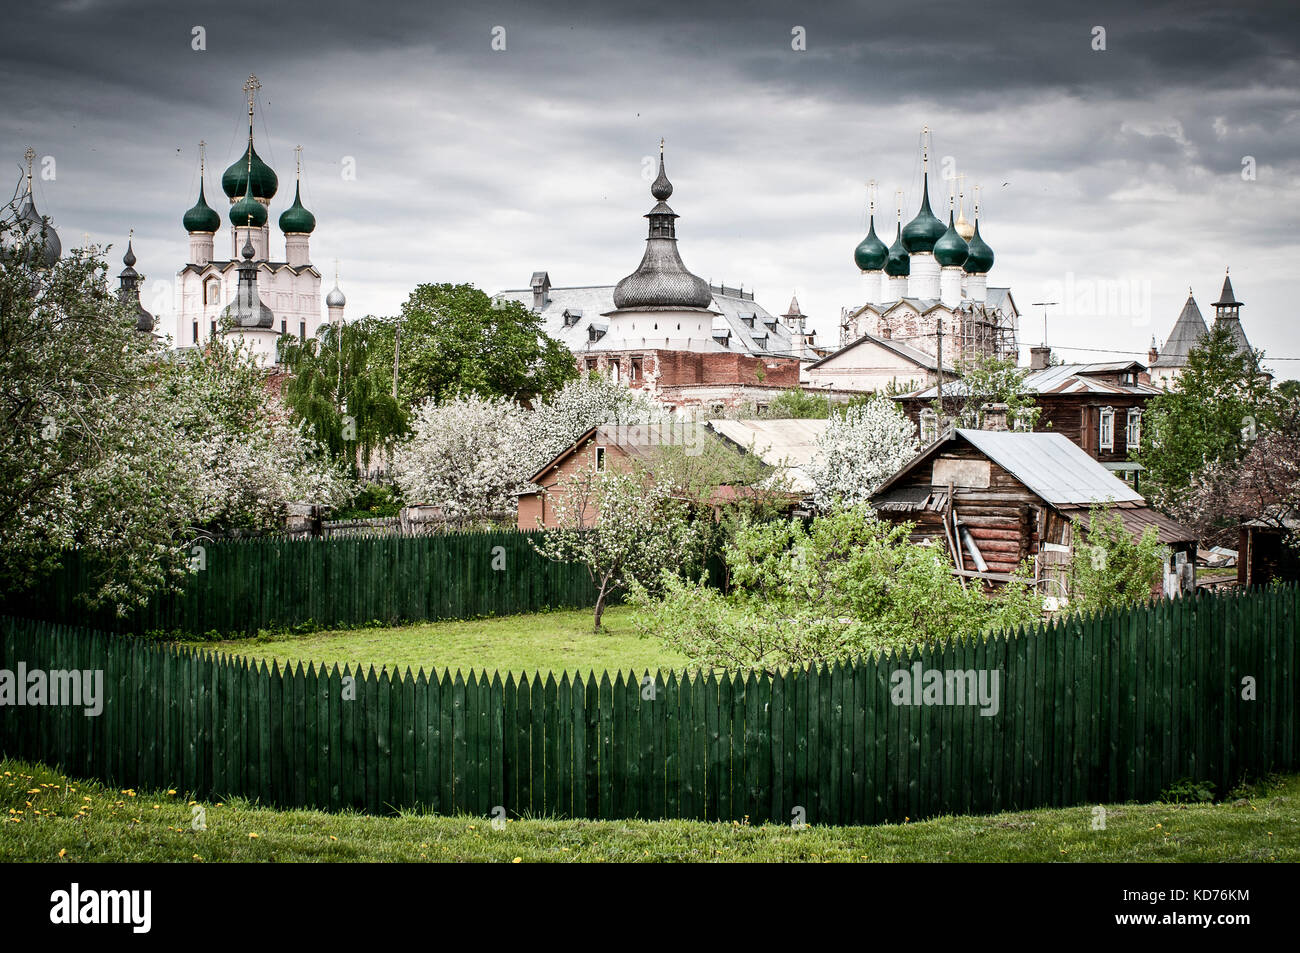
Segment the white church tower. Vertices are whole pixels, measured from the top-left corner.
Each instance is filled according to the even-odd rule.
[[[284,260],[271,258],[270,205],[278,190],[278,176],[257,153],[254,144],[254,115],[256,95],[262,84],[251,74],[243,87],[247,96],[248,134],[246,149],[222,174],[221,187],[230,203],[230,257],[215,259],[216,234],[221,227],[221,216],[207,204],[205,186],[206,163],[205,144],[200,142],[200,191],[197,203],[182,217],[189,239],[189,262],[179,271],[177,287],[177,317],[174,340],[177,347],[202,347],[216,336],[248,339],[247,324],[231,323],[231,305],[246,318],[254,309],[258,314],[256,341],[246,341],[269,360],[275,359],[271,336],[291,334],[304,338],[314,336],[322,323],[321,274],[311,262],[310,239],[317,223],[313,214],[303,205],[301,191],[301,145],[295,149],[296,175],[294,202],[279,215],[278,226],[284,237]],[[250,288],[256,289],[259,307],[239,299],[241,293],[246,297]],[[342,305],[330,309],[330,319],[342,320]],[[270,325],[263,327],[269,313]],[[256,274],[248,273],[250,263]]]

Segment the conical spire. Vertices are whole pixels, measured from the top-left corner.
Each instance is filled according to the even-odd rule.
[[[1243,302],[1236,300],[1228,272],[1225,268],[1225,277],[1219,300],[1213,303],[1216,309],[1239,308],[1242,306]]]
[[[664,168],[662,139],[659,174],[651,186],[651,193],[659,202],[644,217],[650,220],[646,248],[641,262],[636,271],[617,283],[613,296],[616,309],[707,309],[712,301],[712,293],[706,282],[689,272],[680,257],[675,236],[675,219],[679,217],[665,202],[673,190]]]
[[[141,305],[139,284],[141,277],[133,267],[137,260],[133,250],[133,229],[128,240],[128,247],[122,260],[125,267],[119,275],[119,300],[134,312],[137,330],[144,332],[152,332],[156,319]]]

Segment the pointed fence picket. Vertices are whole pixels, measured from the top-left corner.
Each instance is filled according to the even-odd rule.
[[[840,824],[1152,798],[1182,778],[1210,782],[1224,793],[1243,776],[1300,767],[1297,739],[1297,587],[1208,595],[857,660],[773,674],[722,672],[560,674],[416,673],[259,662],[56,623],[0,617],[0,754],[45,762],[125,788],[175,788],[197,798],[247,797],[267,804],[384,812],[413,807],[486,816],[638,817]],[[896,682],[919,665],[922,671],[997,673],[997,714],[983,715],[979,704],[900,704]],[[44,676],[47,694],[61,672],[102,672],[102,713],[91,718],[74,705],[26,704],[40,680],[15,683],[19,666]]]
[[[347,627],[381,623],[458,619],[594,606],[597,593],[584,566],[544,559],[528,543],[534,532],[502,530],[483,532],[454,532],[425,536],[333,538],[292,540],[273,538],[231,539],[201,543],[203,568],[188,575],[179,591],[157,592],[145,606],[119,617],[112,608],[88,613],[79,598],[90,589],[90,557],[76,549],[61,553],[61,567],[24,593],[0,593],[0,614],[85,625],[113,632],[235,633],[307,625]]]

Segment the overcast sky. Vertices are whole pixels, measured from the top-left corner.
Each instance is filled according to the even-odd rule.
[[[892,241],[895,190],[904,190],[904,222],[920,202],[920,128],[932,129],[931,202],[946,217],[942,159],[983,189],[981,232],[997,254],[990,285],[1009,285],[1023,313],[1021,348],[1043,338],[1040,301],[1052,297],[1049,344],[1144,353],[1153,334],[1163,341],[1191,288],[1208,319],[1229,265],[1248,337],[1272,357],[1300,357],[1300,326],[1293,318],[1300,264],[1300,27],[1294,3],[1071,3],[657,2],[393,3],[386,0],[203,4],[139,0],[49,0],[7,13],[0,151],[15,182],[26,146],[53,160],[54,178],[37,182],[37,208],[52,217],[65,246],[111,242],[114,274],[132,227],[148,307],[171,316],[171,280],[188,256],[181,216],[198,194],[198,140],[208,141],[207,195],[223,217],[216,255],[228,256],[230,238],[219,174],[241,152],[246,134],[245,78],[254,71],[261,81],[255,145],[281,178],[272,220],[293,200],[294,145],[304,146],[303,201],[318,219],[311,254],[330,287],[336,257],[351,316],[394,313],[418,282],[471,282],[488,291],[526,286],[531,271],[546,269],[555,285],[612,284],[638,265],[651,204],[642,163],[665,137],[681,257],[700,277],[756,289],[759,303],[779,314],[796,291],[822,343],[836,343],[839,310],[864,299],[851,252],[865,233],[867,180],[879,180],[878,232]],[[1129,291],[1123,313],[1105,303],[1108,287]],[[1300,361],[1277,361],[1279,377],[1300,377]],[[806,51],[792,50],[794,27],[805,28]],[[492,50],[495,27],[504,27],[505,51]],[[1093,359],[1097,351],[1062,350],[1067,359]],[[203,26],[207,49],[194,50],[194,27]],[[273,257],[283,256],[283,238],[273,227]]]

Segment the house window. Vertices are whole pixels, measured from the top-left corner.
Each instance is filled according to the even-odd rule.
[[[216,281],[210,281],[205,286],[205,304],[211,305],[219,303],[219,283]]]
[[[1129,408],[1127,415],[1126,438],[1126,449],[1135,449],[1140,445],[1141,433],[1141,423],[1142,411],[1138,408]]]
[[[198,331],[198,322],[194,321],[192,325],[192,343],[197,344],[199,332]]]
[[[595,447],[595,467],[596,471],[604,471],[606,468],[606,447]]]
[[[938,415],[932,408],[924,408],[919,415],[919,430],[921,442],[928,445],[938,439]]]
[[[216,337],[216,327],[217,323],[215,319],[211,321],[210,328],[210,333],[212,337]]]
[[[586,369],[590,372],[595,372],[597,369],[597,358],[587,358],[586,361]]]
[[[1114,409],[1110,407],[1105,407],[1100,410],[1099,425],[1099,448],[1103,450],[1114,450]]]
[[[589,326],[589,342],[597,342],[604,334],[606,330],[597,328],[595,325]]]
[[[306,333],[306,322],[300,322],[300,340],[305,341]]]
[[[630,366],[629,379],[632,381],[638,381],[642,380],[642,358],[638,357],[634,357],[630,359]]]
[[[281,334],[287,334],[287,320],[282,319],[281,324]]]

